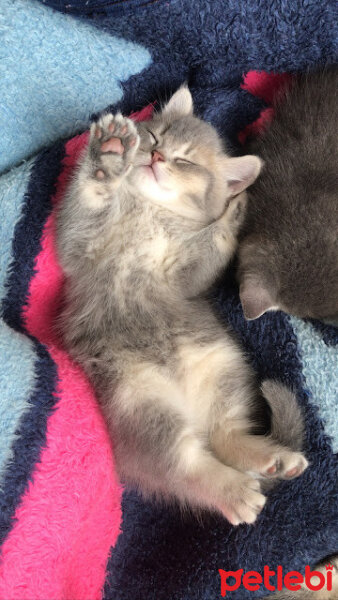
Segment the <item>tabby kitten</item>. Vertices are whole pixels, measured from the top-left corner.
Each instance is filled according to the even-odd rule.
[[[310,317],[335,321],[338,316],[338,138],[337,134],[338,112],[338,67],[331,67],[321,71],[298,75],[291,84],[278,98],[274,120],[267,132],[247,149],[263,158],[265,166],[260,177],[250,189],[247,215],[241,236],[238,275],[240,286],[240,295],[244,313],[247,319],[255,319],[270,310],[281,310],[299,317]]]
[[[143,493],[176,500],[184,504],[220,511],[232,524],[253,523],[266,502],[257,478],[295,478],[306,468],[307,462],[301,453],[284,446],[271,436],[253,435],[251,415],[260,396],[253,373],[238,345],[218,321],[203,295],[235,253],[237,233],[246,207],[245,189],[257,178],[262,163],[256,156],[230,158],[225,154],[216,130],[194,116],[191,93],[183,86],[150,122],[137,124],[119,115],[104,115],[91,129],[89,145],[58,215],[57,234],[58,255],[66,275],[65,306],[60,320],[65,344],[73,356],[86,370],[97,392],[113,442],[118,472],[125,483],[138,487]],[[298,447],[302,430],[302,421],[296,401],[291,393],[277,383],[265,382],[263,392],[272,406],[288,406],[289,421],[284,425],[291,444]]]

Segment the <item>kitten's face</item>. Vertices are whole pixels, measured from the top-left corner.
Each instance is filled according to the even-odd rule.
[[[322,247],[322,254],[304,257],[296,239],[291,253],[289,248],[284,251],[280,244],[271,239],[255,239],[256,236],[248,236],[240,246],[238,276],[240,287],[240,296],[244,314],[248,320],[256,319],[268,311],[280,310],[301,318],[326,319],[333,322],[338,318],[338,279],[337,264],[333,269],[322,263],[326,251]],[[322,271],[329,273],[323,288]]]
[[[184,87],[178,90],[161,112],[150,121],[139,125],[141,141],[135,163],[137,167],[134,171],[133,182],[146,198],[182,215],[203,223],[211,221],[223,214],[228,198],[241,192],[256,179],[261,167],[261,161],[256,157],[252,156],[237,158],[230,158],[224,153],[221,141],[215,129],[208,124],[193,116],[192,98],[188,89]]]

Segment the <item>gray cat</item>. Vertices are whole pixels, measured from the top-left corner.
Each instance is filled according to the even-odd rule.
[[[268,310],[281,310],[299,317],[310,317],[334,321],[338,314],[338,137],[337,133],[338,113],[338,67],[332,67],[321,71],[296,76],[289,91],[285,90],[277,100],[275,117],[271,126],[263,136],[250,146],[249,151],[259,155],[265,163],[262,173],[250,190],[247,215],[241,236],[238,275],[240,286],[240,295],[244,313],[247,319],[255,319]]]
[[[91,129],[89,145],[58,215],[57,234],[58,255],[66,275],[65,304],[60,321],[64,342],[75,359],[81,363],[94,384],[113,442],[118,472],[125,483],[138,487],[142,492],[191,506],[219,510],[232,524],[253,523],[267,500],[260,490],[259,478],[292,478],[301,474],[308,464],[300,450],[303,424],[294,395],[279,384],[265,381],[262,388],[275,416],[271,436],[253,435],[253,413],[261,395],[252,372],[238,344],[218,321],[203,294],[215,280],[236,250],[236,236],[244,215],[246,203],[245,190],[257,177],[262,163],[256,156],[230,158],[225,153],[215,129],[193,116],[192,94],[183,86],[151,121],[137,125],[120,115],[104,115]]]

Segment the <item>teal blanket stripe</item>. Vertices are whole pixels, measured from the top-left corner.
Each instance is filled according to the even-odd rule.
[[[0,413],[0,482],[13,453],[13,443],[16,438],[15,434],[19,427],[20,422],[23,416],[29,408],[29,399],[33,392],[35,380],[35,364],[37,360],[32,341],[22,334],[15,332],[1,320],[0,325],[0,388],[1,392]]]
[[[1,0],[0,19],[0,128],[1,132],[0,147],[0,173],[8,169],[56,140],[82,131],[88,126],[91,115],[120,100],[122,96],[120,81],[125,81],[133,74],[138,73],[151,63],[150,52],[142,46],[111,35],[89,24],[59,13],[32,0]]]
[[[27,186],[31,170],[33,163],[33,159],[18,168],[14,169],[0,178],[0,238],[1,242],[0,263],[0,303],[6,294],[5,284],[7,279],[9,267],[13,258],[12,251],[12,244],[14,229],[21,216],[23,199]]]
[[[317,406],[319,410],[319,414],[324,424],[326,433],[331,437],[333,451],[338,453],[338,405],[337,401],[338,385],[338,358],[337,347],[326,344],[319,332],[316,331],[312,324],[290,316],[290,320],[297,339],[302,365],[302,371],[305,381],[305,387],[308,391],[310,395],[309,400]]]
[[[5,471],[5,468],[12,456],[12,449],[15,435],[23,415],[29,408],[29,399],[34,388],[35,378],[35,365],[37,358],[30,339],[8,327],[1,318],[0,323],[0,388],[1,392],[0,411],[0,480]],[[33,161],[29,161],[19,168],[14,169],[0,179],[0,212],[1,234],[0,273],[0,301],[4,298],[6,291],[6,281],[13,258],[12,251],[12,242],[15,228],[22,216],[22,210]]]

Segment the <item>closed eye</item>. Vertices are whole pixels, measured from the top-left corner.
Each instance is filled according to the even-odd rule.
[[[148,129],[147,130],[150,135],[152,139],[152,141],[154,145],[158,145],[158,140],[154,134]]]
[[[189,160],[184,158],[179,157],[175,159],[174,158],[176,164],[187,164],[194,165],[196,164]]]

